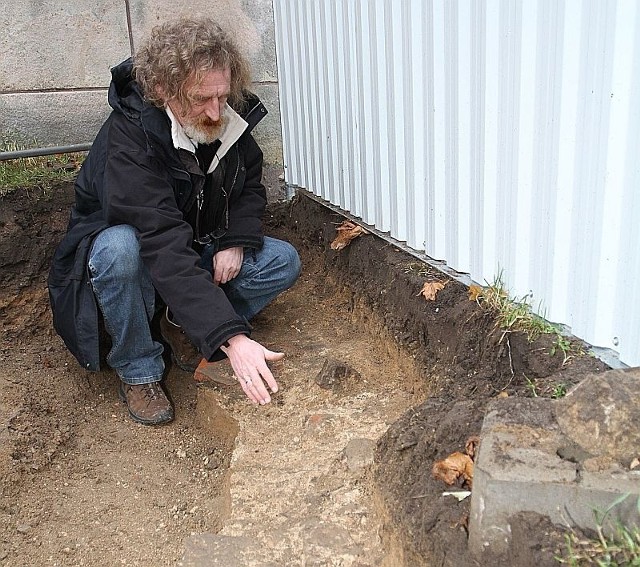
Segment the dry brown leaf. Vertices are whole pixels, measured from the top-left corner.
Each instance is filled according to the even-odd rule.
[[[461,476],[465,484],[471,489],[473,477],[473,462],[470,456],[459,452],[455,452],[443,460],[435,462],[432,470],[432,474],[435,479],[444,481],[448,485],[454,485]]]
[[[475,461],[475,457],[477,453],[480,443],[480,439],[478,435],[473,435],[467,439],[465,446],[465,452],[471,459]]]
[[[337,235],[331,243],[330,246],[332,250],[341,250],[347,246],[353,239],[363,234],[367,234],[367,231],[360,226],[350,221],[346,220],[336,227]]]
[[[418,295],[424,296],[426,300],[432,301],[435,300],[438,292],[439,291],[444,288],[447,282],[433,281],[435,282],[426,282]]]
[[[469,300],[472,301],[477,301],[478,297],[481,295],[483,288],[480,286],[476,285],[473,285],[469,286]]]

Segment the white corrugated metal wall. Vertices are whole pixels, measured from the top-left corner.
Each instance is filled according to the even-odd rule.
[[[530,295],[549,320],[567,325],[574,334],[594,345],[615,350],[626,365],[640,364],[640,1],[631,0],[274,0],[286,183],[317,195],[413,248],[482,283],[493,281],[501,271],[512,296]]]

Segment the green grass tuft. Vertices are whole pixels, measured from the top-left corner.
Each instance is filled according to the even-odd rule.
[[[505,287],[502,272],[500,272],[492,283],[481,289],[477,296],[476,300],[480,306],[494,311],[497,315],[496,326],[503,331],[503,336],[508,333],[518,331],[525,334],[529,342],[533,342],[542,335],[550,335],[554,336],[553,346],[550,353],[552,357],[558,352],[562,352],[565,364],[573,354],[584,354],[581,348],[574,346],[568,338],[563,335],[559,327],[549,322],[543,317],[533,312],[530,297],[512,298]]]
[[[594,537],[580,537],[573,531],[565,535],[565,549],[563,555],[555,558],[559,563],[573,567],[585,567],[589,566],[606,567],[640,567],[640,529],[637,525],[627,526],[618,521],[614,523],[613,530],[605,534],[604,523],[612,509],[631,495],[626,494],[618,498],[605,512],[595,512],[596,520],[596,533]],[[637,506],[640,513],[640,499],[638,499]]]
[[[70,154],[59,154],[29,158],[23,158],[5,161],[0,161],[0,198],[19,188],[38,188],[47,190],[57,183],[73,181],[85,157],[85,153],[72,153]],[[0,151],[4,152],[21,150],[30,147],[4,138],[0,141]],[[38,143],[34,141],[31,147],[37,147]]]

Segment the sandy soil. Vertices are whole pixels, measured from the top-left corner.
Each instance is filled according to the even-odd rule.
[[[532,349],[514,336],[508,353],[498,344],[491,319],[469,302],[462,285],[451,282],[428,312],[416,297],[424,278],[406,269],[411,260],[370,236],[338,254],[327,248],[339,218],[319,212],[312,203],[278,206],[267,220],[270,233],[293,240],[300,250],[305,268],[299,282],[255,320],[256,338],[288,355],[273,367],[282,388],[270,406],[255,408],[236,387],[196,386],[190,375],[171,367],[165,380],[176,407],[176,421],[165,427],[145,427],[132,422],[117,397],[115,375],[108,369],[92,374],[81,369],[51,328],[45,283],[49,257],[66,224],[71,188],[65,185],[48,192],[18,191],[5,198],[0,209],[0,437],[0,565],[341,565],[348,566],[473,564],[466,554],[466,503],[454,504],[437,499],[443,488],[429,474],[434,459],[457,449],[469,435],[479,432],[485,401],[503,391],[513,395],[528,395],[524,372],[535,379],[540,394],[556,383],[561,360],[531,355]],[[509,565],[550,564],[558,538],[548,536],[554,530],[536,518],[523,519],[521,541],[534,542]],[[345,364],[352,371],[337,383],[321,378],[327,360]],[[562,367],[564,383],[577,380],[585,370],[579,363],[573,374]]]

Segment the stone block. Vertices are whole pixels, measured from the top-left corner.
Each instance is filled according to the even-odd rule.
[[[251,18],[241,0],[194,0],[188,3],[179,3],[169,0],[132,0],[130,4],[131,8],[131,21],[134,50],[149,33],[153,27],[165,21],[184,16],[206,16],[210,17],[219,23],[221,27],[230,33],[236,38],[238,45],[249,59],[253,67],[257,67],[257,63],[263,60],[263,35],[270,36],[265,31],[270,25],[273,29],[273,18],[270,2],[255,0],[249,3],[252,14]],[[262,22],[259,26],[255,17],[261,18]]]
[[[0,135],[14,142],[19,142],[28,147],[50,146],[91,143],[110,111],[107,101],[107,90],[97,91],[40,93],[36,92],[0,95]]]
[[[322,368],[313,381],[320,387],[338,394],[345,392],[348,387],[355,383],[360,382],[362,378],[358,371],[345,362],[327,358],[324,363]]]
[[[340,525],[312,517],[304,523],[302,534],[305,560],[303,564],[312,567],[320,567],[330,565],[353,565],[363,551],[361,546],[356,544],[347,529]]]
[[[496,400],[488,407],[482,428],[480,449],[475,464],[469,527],[469,544],[471,552],[483,564],[488,564],[508,551],[511,535],[511,519],[521,512],[532,512],[547,517],[555,524],[594,530],[598,520],[597,513],[607,510],[616,503],[604,524],[605,530],[612,530],[615,522],[638,523],[637,501],[640,496],[640,471],[632,471],[611,458],[607,444],[603,439],[592,443],[596,430],[606,433],[617,420],[612,414],[606,420],[606,409],[614,398],[616,410],[622,405],[635,406],[640,398],[635,394],[626,403],[611,393],[611,384],[620,385],[620,372],[613,371],[586,378],[583,395],[563,401],[536,398],[532,399],[511,398]],[[584,417],[583,430],[579,430],[577,420],[586,414],[602,420],[600,430]],[[625,423],[623,415],[632,415],[634,410],[621,411],[620,423]],[[566,419],[562,428],[555,417],[560,415]],[[613,435],[613,444],[621,437]],[[569,423],[573,429],[567,434]],[[580,440],[585,447],[576,444]],[[636,424],[633,435],[637,434]]]
[[[252,89],[261,97],[270,113],[254,133],[263,150],[266,164],[283,165],[275,51],[275,38],[271,0],[197,0],[184,5],[166,1],[132,0],[130,4],[131,30],[128,26],[125,3],[101,0],[92,3],[89,10],[82,4],[70,0],[37,2],[31,1],[7,3],[0,15],[0,24],[4,32],[0,37],[0,46],[3,56],[0,62],[0,134],[10,133],[13,140],[38,140],[38,145],[49,146],[91,142],[109,112],[105,92],[93,89],[107,88],[111,78],[109,69],[131,55],[131,42],[135,48],[155,25],[162,21],[184,15],[210,15],[235,36],[252,65],[254,82]]]
[[[282,136],[281,130],[278,86],[274,84],[256,84],[252,85],[253,90],[261,99],[268,111],[267,115],[258,125],[254,131],[254,137],[262,149],[264,156],[265,163],[272,164],[282,165],[283,161]]]
[[[633,458],[637,457],[640,444],[640,368],[626,371],[616,370],[588,377],[555,404],[556,418],[565,435],[586,450],[592,452],[597,449],[597,455],[610,457],[616,461],[629,464]]]
[[[342,452],[342,456],[348,468],[351,472],[358,472],[363,470],[373,463],[376,443],[374,440],[363,438],[356,438],[350,440]]]
[[[109,69],[116,63],[130,55],[130,48],[125,3],[108,0],[97,0],[89,4],[70,0],[30,0],[26,2],[5,2],[0,13],[0,53],[0,92],[24,91],[28,90],[107,87],[110,79]]]

